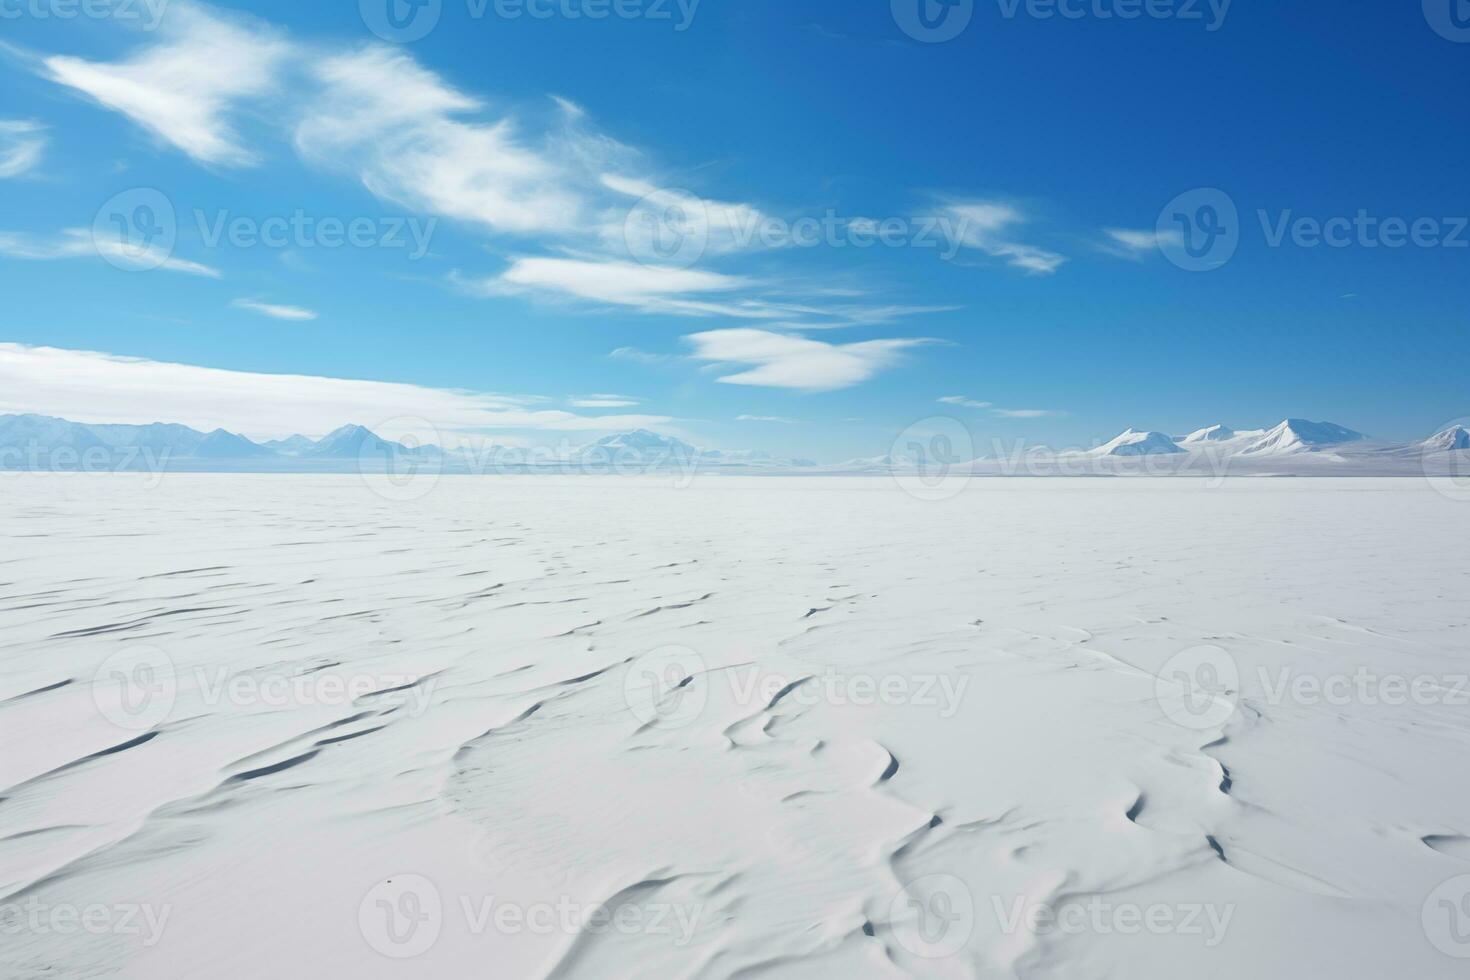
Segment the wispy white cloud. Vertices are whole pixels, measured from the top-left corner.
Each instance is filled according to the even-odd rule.
[[[701,198],[685,190],[660,187],[647,180],[619,174],[603,174],[601,184],[623,198],[605,213],[601,231],[604,246],[615,252],[625,251],[632,257],[647,261],[683,254],[692,262],[708,255],[720,255],[764,247],[762,229],[771,218],[752,204]]]
[[[322,59],[313,69],[318,90],[309,100],[295,131],[295,144],[305,159],[330,169],[353,173],[375,196],[430,213],[475,224],[496,232],[572,234],[582,227],[588,206],[583,188],[596,184],[594,170],[618,153],[617,143],[580,132],[581,110],[560,99],[565,127],[531,139],[507,116],[485,122],[475,117],[485,114],[484,103],[452,87],[404,53],[383,47],[371,47]]]
[[[1162,234],[1154,230],[1113,229],[1103,229],[1108,239],[1102,243],[1102,249],[1109,254],[1119,257],[1137,261],[1154,252],[1161,246],[1171,244],[1178,245],[1183,243],[1182,233],[1174,230],[1167,231]]]
[[[238,308],[258,313],[265,316],[277,319],[292,321],[310,321],[318,318],[318,313],[301,307],[266,303],[247,299],[237,299],[231,304]]]
[[[821,312],[838,318],[842,321],[841,325],[878,325],[905,319],[916,316],[957,311],[963,307],[955,305],[911,305],[891,304],[873,306],[851,305],[839,305],[827,308]]]
[[[993,403],[973,399],[968,396],[955,395],[938,398],[938,403],[977,410],[986,411],[992,417],[1012,419],[1032,419],[1065,415],[1062,411],[1037,409],[1008,409],[994,407]]]
[[[736,421],[747,422],[781,424],[800,424],[800,420],[776,416],[744,415],[740,415],[736,417]]]
[[[247,112],[287,126],[298,155],[311,166],[349,176],[377,198],[409,210],[455,220],[492,234],[535,240],[499,276],[455,275],[453,280],[478,295],[528,294],[598,307],[613,305],[659,315],[732,318],[801,331],[886,323],[954,307],[868,302],[805,282],[772,283],[709,268],[707,263],[734,253],[790,245],[789,238],[770,244],[764,229],[781,226],[756,204],[697,196],[648,179],[643,155],[596,128],[583,107],[562,96],[512,107],[461,90],[401,49],[380,44],[346,48],[303,44],[263,22],[176,0],[159,35],[122,61],[100,62],[59,55],[43,59],[44,73],[61,85],[89,96],[206,164],[248,166],[261,158],[236,128]],[[1013,250],[1012,264],[1036,266],[1038,258]]]
[[[585,108],[570,99],[552,93],[550,97],[570,120],[580,120],[587,116]]]
[[[761,295],[759,281],[696,267],[700,260],[760,245],[758,231],[767,216],[753,205],[695,197],[691,192],[667,190],[625,170],[638,154],[590,127],[584,109],[556,96],[560,122],[534,131],[508,116],[482,123],[484,104],[451,86],[398,50],[367,48],[326,59],[314,70],[320,93],[308,98],[303,117],[295,128],[295,145],[306,160],[352,173],[379,198],[511,234],[532,235],[557,254],[518,257],[497,277],[456,276],[456,282],[479,295],[532,294],[678,316],[723,316],[749,320],[789,319],[834,327],[883,321],[905,314],[903,307],[872,307],[851,303],[832,310],[811,309]]]
[[[993,255],[1006,259],[1009,265],[1035,275],[1052,275],[1066,261],[1065,257],[1053,252],[1032,246],[1012,243],[1001,243],[988,250]]]
[[[868,305],[849,303],[838,303],[820,306],[803,303],[767,303],[760,308],[770,314],[788,318],[764,324],[765,327],[796,330],[826,330],[885,324],[924,315],[955,311],[963,308],[958,306],[930,306],[891,304],[887,305]]]
[[[748,284],[743,278],[702,270],[641,265],[637,263],[610,261],[590,261],[566,258],[525,258],[516,260],[501,279],[510,285],[554,289],[595,301],[639,305],[672,296],[694,293],[727,292]]]
[[[1066,257],[1046,249],[1014,241],[1014,231],[1029,220],[1016,206],[996,201],[949,201],[941,210],[962,245],[1004,260],[1008,265],[1034,275],[1051,275],[1067,261]]]
[[[457,279],[460,285],[476,295],[494,296],[523,294],[584,303],[630,307],[644,313],[704,318],[713,317],[758,321],[769,327],[794,330],[821,330],[882,324],[924,314],[952,311],[952,306],[869,305],[846,303],[821,306],[750,294],[765,285],[759,280],[702,269],[659,265],[597,257],[519,257],[499,276],[476,280]]]
[[[259,439],[279,438],[299,432],[318,437],[346,423],[363,424],[392,439],[405,435],[455,442],[457,435],[504,430],[540,430],[564,432],[601,432],[668,424],[669,417],[652,415],[588,415],[532,408],[539,398],[479,393],[387,382],[233,371],[119,356],[103,353],[0,343],[0,413],[32,413],[54,415],[90,423],[146,424],[156,421],[180,422],[205,431],[220,427]]]
[[[629,361],[644,364],[656,364],[663,363],[677,359],[676,355],[649,352],[630,346],[623,346],[610,351],[607,356],[612,359]]]
[[[804,337],[750,328],[735,328],[697,333],[684,338],[694,349],[694,359],[717,363],[749,365],[749,369],[717,378],[721,383],[793,389],[814,392],[835,390],[860,384],[896,363],[907,349],[938,342],[925,338],[875,340],[849,344],[831,344]]]
[[[162,40],[139,51],[129,60],[106,64],[63,55],[45,58],[42,63],[51,79],[121,113],[197,160],[209,164],[244,166],[258,162],[258,155],[244,145],[231,120],[242,102],[268,93],[276,85],[278,69],[291,53],[291,46],[279,33],[257,21],[226,17],[195,4],[175,3],[160,26]]]
[[[0,254],[16,259],[45,261],[79,258],[102,258],[124,269],[139,271],[159,269],[212,278],[221,278],[221,273],[215,268],[172,256],[168,251],[157,245],[131,245],[107,236],[95,236],[86,229],[66,229],[57,236],[49,238],[0,231]]]
[[[259,21],[176,0],[160,34],[123,60],[102,63],[64,55],[42,59],[45,74],[126,117],[204,164],[245,166],[261,159],[237,128],[248,111],[288,126],[297,154],[313,167],[348,175],[377,198],[407,209],[460,221],[489,233],[536,240],[498,276],[455,275],[453,280],[479,296],[523,294],[599,307],[616,306],[658,315],[725,318],[798,331],[874,325],[955,308],[862,301],[810,282],[774,283],[703,266],[723,255],[769,246],[760,231],[771,219],[757,204],[700,197],[650,181],[640,153],[595,128],[584,108],[556,94],[540,106],[510,108],[461,90],[399,48],[373,44],[348,49],[304,44]],[[984,228],[968,243],[1032,271],[1053,271],[1061,258],[988,234],[1022,219],[996,217],[983,202],[954,206],[974,209]],[[697,233],[694,256],[659,262],[671,215]],[[11,241],[12,254],[54,258],[76,254],[74,243],[60,249],[23,248]],[[309,311],[262,303],[248,308],[269,316],[302,320]],[[201,275],[219,275],[205,266],[165,256],[164,267]]]
[[[1038,409],[993,409],[991,414],[997,417],[1011,419],[1035,419],[1047,417],[1058,417],[1066,415],[1065,411]]]
[[[47,142],[45,127],[35,122],[24,120],[0,120],[0,179],[8,179],[25,175],[40,164]]]
[[[620,305],[653,314],[791,321],[810,326],[841,326],[885,321],[906,314],[907,308],[850,303],[826,311],[761,295],[762,284],[748,278],[695,267],[706,258],[757,246],[757,230],[767,216],[753,205],[700,198],[627,174],[625,165],[637,160],[634,151],[590,127],[584,109],[554,96],[561,123],[533,133],[508,116],[478,122],[486,107],[397,50],[369,48],[323,60],[313,71],[322,92],[310,97],[294,137],[302,157],[326,167],[354,173],[374,195],[416,209],[477,224],[491,231],[538,237],[544,246],[560,254],[517,257],[498,277],[455,276],[455,281],[478,295],[524,293],[585,303]]]
[[[570,297],[583,301],[634,307],[644,312],[693,316],[727,316],[745,318],[774,318],[784,314],[768,305],[754,301],[725,302],[701,297],[729,293],[751,285],[748,279],[700,269],[655,266],[625,261],[551,257],[516,258],[502,276],[466,285],[485,294],[536,293],[546,296]]]
[[[568,100],[556,98],[558,122],[533,138],[522,134],[508,114],[487,120],[485,103],[456,89],[398,49],[377,45],[337,51],[300,45],[259,20],[225,15],[203,5],[174,0],[158,40],[122,62],[102,63],[59,55],[42,60],[47,77],[123,114],[203,163],[240,166],[260,160],[235,130],[235,117],[252,101],[260,103],[263,113],[293,124],[295,148],[307,162],[355,177],[375,196],[419,211],[480,225],[498,232],[591,233],[585,189],[598,187],[601,172],[631,152],[612,139],[582,130],[585,113]]]
[[[574,408],[593,408],[604,409],[633,407],[639,404],[639,400],[631,397],[613,394],[594,394],[588,396],[572,399],[570,403]]]

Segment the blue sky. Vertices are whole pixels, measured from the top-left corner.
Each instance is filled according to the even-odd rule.
[[[120,0],[108,16],[73,16],[82,0],[0,0],[5,27],[0,55],[0,285],[5,301],[0,411],[42,411],[95,421],[175,420],[268,436],[409,417],[518,442],[586,441],[601,432],[646,424],[715,448],[758,448],[828,460],[881,453],[909,423],[940,413],[962,418],[976,437],[1087,445],[1131,426],[1181,433],[1217,421],[1247,429],[1295,416],[1330,419],[1387,439],[1418,438],[1469,412],[1463,366],[1470,351],[1469,33],[1435,3],[1300,3],[1068,0],[1064,17],[1043,1],[957,0],[957,37],[940,43],[912,25],[919,0],[629,0],[595,20],[576,0],[491,0],[397,8],[417,40],[391,37],[384,0],[223,4]],[[359,242],[334,247],[331,222],[357,223]],[[1334,222],[1333,244],[1317,241],[1311,222]]]

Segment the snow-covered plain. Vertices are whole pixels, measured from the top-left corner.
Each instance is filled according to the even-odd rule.
[[[445,477],[421,500],[385,500],[355,476],[5,475],[0,581],[0,977],[662,977],[1451,978],[1470,970],[1470,652],[1470,570],[1463,531],[1470,506],[1419,480],[978,480],[946,501],[915,499],[884,478],[583,478]]]

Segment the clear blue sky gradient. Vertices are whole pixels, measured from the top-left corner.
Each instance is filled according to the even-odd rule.
[[[898,30],[886,0],[703,0],[685,33],[660,20],[469,19],[463,0],[447,0],[439,29],[403,49],[451,84],[486,101],[488,118],[543,113],[552,93],[580,104],[597,130],[640,150],[647,170],[714,199],[748,202],[775,216],[898,216],[924,213],[938,199],[1009,201],[1028,215],[1023,240],[1068,258],[1053,275],[1030,275],[978,250],[946,263],[930,249],[787,249],[721,257],[719,272],[867,290],[871,302],[956,309],[808,335],[827,342],[939,337],[862,384],[822,393],[720,384],[709,367],[678,357],[650,364],[607,356],[615,347],[678,355],[693,332],[750,324],[515,296],[470,296],[450,275],[491,276],[541,244],[442,219],[429,258],[410,263],[400,251],[344,250],[286,261],[272,249],[207,249],[185,220],[176,255],[221,268],[224,279],[119,271],[100,261],[32,261],[0,256],[1,340],[244,370],[400,381],[426,386],[548,395],[625,392],[710,445],[760,448],[827,459],[879,453],[905,424],[943,410],[969,420],[976,435],[1076,444],[1109,437],[1127,426],[1182,432],[1217,421],[1250,428],[1290,415],[1332,420],[1386,439],[1415,439],[1470,411],[1470,248],[1270,247],[1255,213],[1450,219],[1470,215],[1470,47],[1432,31],[1417,0],[1236,0],[1219,31],[1181,20],[1005,17],[997,0],[978,0],[970,28],[948,44],[919,43]],[[0,231],[37,235],[90,225],[100,203],[135,185],[163,188],[178,205],[261,217],[295,211],[346,217],[401,214],[348,176],[304,164],[279,120],[245,114],[237,129],[263,162],[254,168],[207,167],[115,114],[38,75],[28,59],[52,53],[115,61],[148,39],[111,21],[4,20],[0,119],[30,119],[49,127],[46,161],[36,173],[0,182]],[[1199,186],[1224,189],[1241,209],[1241,248],[1221,270],[1191,274],[1153,252],[1129,260],[1109,253],[1104,228],[1152,229],[1166,201]],[[364,27],[356,2],[257,1],[218,5],[254,14],[304,41],[335,45],[378,43]],[[310,323],[272,320],[230,305],[242,295],[308,307],[321,315]],[[945,395],[1066,414],[1013,420],[935,403]],[[736,423],[737,415],[792,417],[801,425]]]

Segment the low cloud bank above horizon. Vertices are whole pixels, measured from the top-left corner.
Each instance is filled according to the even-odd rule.
[[[90,424],[180,423],[204,431],[222,428],[260,441],[300,434],[317,438],[347,423],[362,424],[388,439],[406,436],[453,443],[453,436],[498,431],[602,432],[665,425],[673,419],[655,415],[585,415],[536,407],[546,399],[540,397],[481,393],[377,381],[235,371],[125,357],[104,353],[0,343],[0,414],[34,414],[58,416]]]

